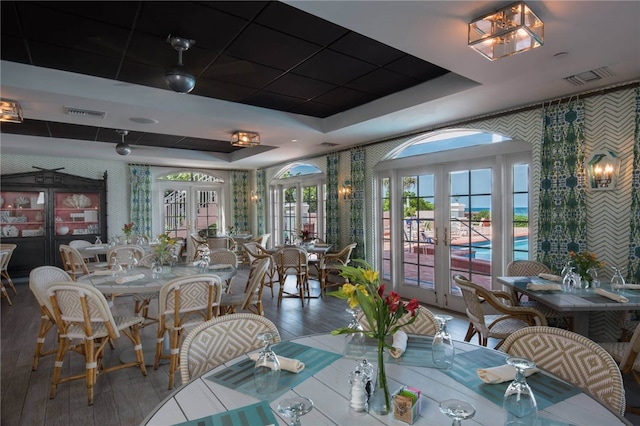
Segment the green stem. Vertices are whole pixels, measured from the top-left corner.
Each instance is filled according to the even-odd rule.
[[[384,342],[384,338],[378,338],[378,379],[379,387],[384,393],[386,407],[388,411],[390,408],[390,398],[387,386],[385,367],[384,360],[384,348],[385,344]]]

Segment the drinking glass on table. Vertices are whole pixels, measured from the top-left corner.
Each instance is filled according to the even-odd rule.
[[[351,321],[347,327],[355,332],[349,333],[345,335],[345,353],[352,356],[361,357],[366,354],[365,336],[363,332],[364,330],[359,321],[359,317],[361,313],[359,307],[354,308],[347,308],[346,311],[352,316]]]
[[[266,394],[274,392],[278,389],[279,378],[281,369],[280,364],[276,355],[271,348],[272,339],[276,336],[274,332],[261,332],[256,337],[263,342],[264,346],[255,364],[254,371],[254,379],[257,393]]]
[[[452,426],[461,426],[461,421],[472,418],[475,414],[476,410],[471,404],[465,401],[457,399],[448,399],[443,401],[439,405],[439,409],[442,413],[446,415],[452,419]]]
[[[118,260],[116,256],[114,256],[111,261],[110,270],[112,274],[113,278],[117,278],[118,276],[122,274],[123,270],[122,266]]]
[[[515,379],[508,387],[504,395],[503,406],[505,414],[505,425],[512,425],[533,426],[537,424],[537,403],[534,395],[526,380],[525,371],[535,367],[535,363],[524,358],[511,356],[506,359],[507,364],[512,365],[516,370],[516,375]]]
[[[575,291],[577,284],[575,272],[573,267],[569,267],[567,272],[564,276],[562,283],[562,291],[565,293],[570,293]]]
[[[614,273],[610,281],[611,289],[615,291],[621,291],[625,285],[625,281],[623,277],[620,269],[614,266],[612,266]]]
[[[447,321],[451,320],[453,316],[447,315],[434,315],[435,318],[439,326],[439,330],[434,336],[432,343],[432,356],[434,364],[437,368],[447,369],[452,367],[455,354],[455,350],[452,337],[447,331],[446,326]]]
[[[279,413],[286,417],[291,417],[292,419],[290,426],[301,426],[300,417],[306,414],[312,410],[314,406],[313,401],[308,398],[300,396],[284,399],[279,402],[277,409]]]

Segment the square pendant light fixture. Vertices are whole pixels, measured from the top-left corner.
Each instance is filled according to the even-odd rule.
[[[0,122],[23,123],[23,117],[22,110],[18,102],[11,100],[2,99],[0,102]]]
[[[544,24],[537,16],[524,2],[520,1],[475,19],[468,24],[468,45],[487,58],[492,61],[497,59],[533,49],[542,45],[544,38]]]
[[[232,146],[241,147],[254,147],[260,145],[260,135],[255,132],[241,131],[237,131],[232,133],[230,142]]]

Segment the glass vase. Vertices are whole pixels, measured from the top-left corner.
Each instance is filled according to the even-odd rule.
[[[384,339],[378,339],[378,346],[377,356],[378,360],[378,370],[377,381],[375,385],[375,389],[369,400],[369,410],[379,415],[387,415],[390,410],[390,397],[386,378],[384,358]]]

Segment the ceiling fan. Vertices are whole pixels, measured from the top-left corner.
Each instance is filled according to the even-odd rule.
[[[166,40],[174,49],[178,51],[178,63],[173,67],[166,70],[165,75],[165,81],[168,87],[172,90],[181,93],[188,93],[192,91],[195,86],[196,82],[195,76],[184,67],[182,61],[182,52],[188,50],[196,41],[177,36],[171,36],[170,33]]]

